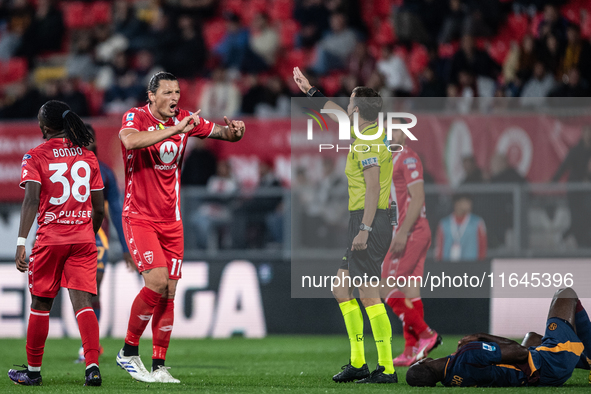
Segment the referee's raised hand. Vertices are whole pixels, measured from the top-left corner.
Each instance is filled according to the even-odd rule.
[[[293,76],[294,80],[299,88],[303,93],[307,93],[312,87],[307,79],[298,67],[294,67],[293,72]]]

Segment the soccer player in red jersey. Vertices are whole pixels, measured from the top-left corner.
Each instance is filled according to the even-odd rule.
[[[82,121],[65,103],[58,101],[49,101],[41,107],[38,116],[39,124],[46,142],[31,150],[23,157],[20,187],[25,189],[15,261],[19,271],[28,273],[28,285],[32,300],[27,332],[26,349],[28,365],[24,370],[9,370],[8,375],[15,383],[25,385],[41,385],[42,380],[40,372],[45,344],[49,328],[49,316],[53,301],[61,287],[68,288],[83,343],[86,366],[85,385],[100,386],[102,382],[98,364],[99,350],[99,326],[91,304],[91,297],[96,294],[97,249],[95,242],[95,235],[103,221],[104,209],[103,184],[97,159],[94,154],[85,148],[94,140]],[[25,241],[38,212],[36,241],[28,262],[26,258]]]
[[[424,264],[427,253],[431,243],[431,231],[426,217],[424,183],[423,178],[423,168],[420,158],[411,148],[406,145],[406,135],[401,129],[394,129],[391,143],[401,145],[405,148],[401,151],[393,154],[393,177],[391,197],[396,204],[398,212],[398,225],[394,230],[394,234],[389,251],[382,267],[382,278],[396,277],[423,276]],[[390,287],[385,287],[382,295],[394,312],[403,321],[403,332],[405,340],[405,351],[393,360],[395,366],[409,366],[418,360],[426,357],[429,352],[441,343],[441,337],[424,322],[423,304],[420,295],[420,287],[409,281],[404,288]]]
[[[164,364],[173,326],[174,312],[174,300],[177,283],[180,278],[183,259],[183,229],[180,211],[180,178],[182,161],[188,137],[211,138],[235,142],[243,137],[246,128],[242,121],[231,121],[224,117],[226,126],[222,127],[200,117],[198,111],[194,113],[178,108],[180,89],[177,79],[171,73],[159,72],[152,77],[148,89],[148,104],[139,108],[133,108],[124,114],[119,134],[125,166],[125,196],[123,208],[123,226],[130,252],[144,280],[145,285],[133,302],[124,346],[117,356],[117,364],[137,380],[148,382],[179,383],[178,379],[173,378]],[[152,372],[147,371],[139,356],[139,340],[150,320],[152,320],[153,343]]]

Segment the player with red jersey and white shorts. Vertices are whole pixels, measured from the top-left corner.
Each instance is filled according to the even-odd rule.
[[[82,339],[86,366],[85,385],[100,386],[102,381],[98,365],[99,349],[99,328],[97,319],[92,308],[91,299],[96,293],[97,252],[95,236],[103,220],[104,212],[103,184],[98,161],[93,153],[85,149],[94,139],[82,121],[65,103],[58,101],[49,101],[41,107],[38,116],[39,124],[46,142],[31,150],[23,157],[20,186],[25,189],[15,260],[17,269],[28,274],[28,286],[32,300],[27,332],[26,349],[28,365],[24,370],[9,370],[8,375],[13,382],[23,385],[42,385],[40,369],[49,328],[49,316],[53,301],[62,286],[68,289]],[[37,214],[38,227],[35,244],[27,263],[26,258],[25,241]]]
[[[401,129],[394,129],[391,143],[403,146],[403,150],[393,154],[393,177],[391,197],[398,210],[397,216],[399,225],[395,227],[390,249],[382,266],[382,279],[387,279],[382,295],[386,302],[403,322],[403,333],[405,340],[405,351],[393,360],[395,366],[408,366],[421,359],[426,357],[429,352],[441,343],[441,337],[425,323],[419,284],[408,280],[401,281],[407,285],[403,287],[389,287],[401,282],[400,277],[422,277],[427,252],[431,244],[431,231],[426,217],[423,168],[420,158],[410,147],[406,146],[406,135]]]
[[[222,127],[200,117],[198,111],[194,113],[178,108],[180,89],[176,76],[160,71],[151,78],[148,88],[148,104],[138,108],[133,108],[124,114],[119,135],[125,167],[125,197],[123,207],[123,228],[130,252],[144,280],[145,285],[133,302],[124,346],[117,356],[117,364],[137,380],[147,382],[180,383],[168,371],[164,364],[174,320],[174,300],[177,282],[181,278],[184,242],[180,208],[180,187],[181,167],[188,137],[211,138],[235,142],[240,140],[244,134],[245,128],[243,121],[231,121],[224,117],[227,126]],[[139,356],[139,340],[150,320],[152,320],[153,348],[151,373],[146,370]]]

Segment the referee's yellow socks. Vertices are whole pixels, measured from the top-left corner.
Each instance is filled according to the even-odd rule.
[[[362,313],[358,303],[356,299],[354,299],[349,301],[341,303],[339,305],[342,312],[350,341],[351,351],[351,365],[356,368],[360,368],[366,363],[365,359],[364,342],[363,327],[364,325]]]
[[[385,368],[384,374],[392,374],[395,372],[392,360],[392,330],[390,321],[387,315],[385,307],[383,303],[379,303],[365,308],[367,314],[369,318],[378,353],[378,363]]]

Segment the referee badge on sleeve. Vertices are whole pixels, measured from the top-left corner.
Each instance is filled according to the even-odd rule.
[[[377,157],[370,157],[372,158],[368,158],[361,161],[362,166],[364,169],[378,165],[378,161]]]

